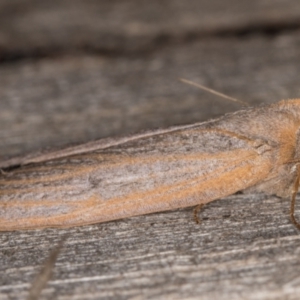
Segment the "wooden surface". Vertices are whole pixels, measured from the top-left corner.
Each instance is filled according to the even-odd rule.
[[[103,137],[137,132],[148,129],[202,121],[239,109],[239,105],[222,100],[179,82],[178,78],[183,77],[206,85],[255,105],[290,98],[300,97],[300,7],[298,1],[222,1],[133,1],[51,1],[5,0],[0,2],[0,159],[46,148],[53,148]],[[53,276],[41,295],[42,299],[298,299],[300,290],[300,235],[288,219],[289,201],[263,195],[237,194],[207,205],[200,215],[203,221],[201,225],[194,224],[191,209],[148,215],[109,223],[63,230],[53,229],[33,231],[0,233],[0,299],[25,299],[30,286],[50,252],[66,233],[68,237],[55,265]]]

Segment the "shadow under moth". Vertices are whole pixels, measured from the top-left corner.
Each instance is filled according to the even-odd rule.
[[[119,138],[109,138],[51,152],[14,158],[0,162],[0,231],[6,231],[55,227],[59,228],[104,222],[128,217],[204,204],[242,190],[266,193],[292,199],[291,216],[293,223],[300,228],[294,217],[295,198],[298,188],[300,172],[300,99],[277,102],[279,103],[241,110],[207,122],[175,127]]]

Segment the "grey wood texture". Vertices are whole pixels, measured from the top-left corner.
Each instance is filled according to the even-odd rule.
[[[173,1],[167,0],[129,0],[125,1],[115,0],[108,1],[86,0],[54,0],[50,1],[32,0],[2,0],[0,4],[0,26],[1,30],[0,43],[1,54],[6,58],[31,54],[40,54],[61,51],[102,51],[109,55],[130,52],[155,50],[159,46],[171,41],[180,41],[207,35],[241,34],[254,30],[259,31],[294,28],[298,27],[299,21],[300,8],[297,0],[264,1],[258,0],[232,0],[220,1],[200,0]]]
[[[108,136],[123,135],[153,128],[203,121],[240,108],[238,104],[228,102],[179,82],[179,77],[192,80],[256,105],[300,96],[300,7],[298,1],[53,1],[5,0],[0,3],[0,134],[1,143],[0,159],[46,148],[55,148]],[[61,230],[53,229],[0,233],[0,299],[25,299],[31,284],[49,255],[64,235],[68,235],[53,271],[53,276],[41,295],[41,299],[298,299],[300,291],[300,235],[288,219],[289,201],[258,194],[237,194],[206,205],[200,215],[202,222],[199,226],[193,221],[191,209],[160,213],[107,223]]]

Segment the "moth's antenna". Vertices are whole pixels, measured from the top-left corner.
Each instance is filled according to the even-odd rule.
[[[188,80],[181,78],[179,80],[187,84],[194,86],[211,93],[229,100],[240,103],[246,106],[249,106],[249,104],[245,102],[240,100],[226,95],[204,86]]]

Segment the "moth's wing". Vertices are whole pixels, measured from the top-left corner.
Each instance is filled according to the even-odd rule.
[[[267,145],[258,140],[251,140],[237,134],[219,129],[197,128],[197,127],[136,139],[101,150],[29,165],[11,171],[0,177],[0,230],[13,230],[29,228],[74,226],[108,221],[138,215],[196,205],[202,203],[206,203],[252,186],[267,176],[272,166],[271,152]]]
[[[273,155],[272,148],[266,143],[260,139],[253,140],[235,133],[216,128],[203,128],[199,127],[158,136],[146,139],[142,139],[105,151],[106,155],[114,155],[119,152],[125,155],[111,172],[106,176],[106,180],[102,185],[97,179],[99,175],[95,174],[94,180],[99,184],[100,190],[109,191],[108,195],[103,195],[103,203],[96,207],[102,216],[97,215],[95,222],[107,221],[101,218],[116,219],[153,212],[161,211],[203,204],[234,193],[252,186],[266,178],[273,166]],[[122,188],[120,188],[119,182],[122,182]]]
[[[43,162],[55,159],[57,159],[69,156],[92,152],[93,151],[101,150],[120,145],[143,138],[151,137],[172,132],[189,128],[195,127],[203,123],[195,123],[195,124],[176,126],[165,129],[160,129],[122,137],[110,138],[105,138],[77,145],[67,147],[60,149],[52,149],[31,153],[24,155],[10,158],[0,161],[0,170],[28,164],[33,163]]]

